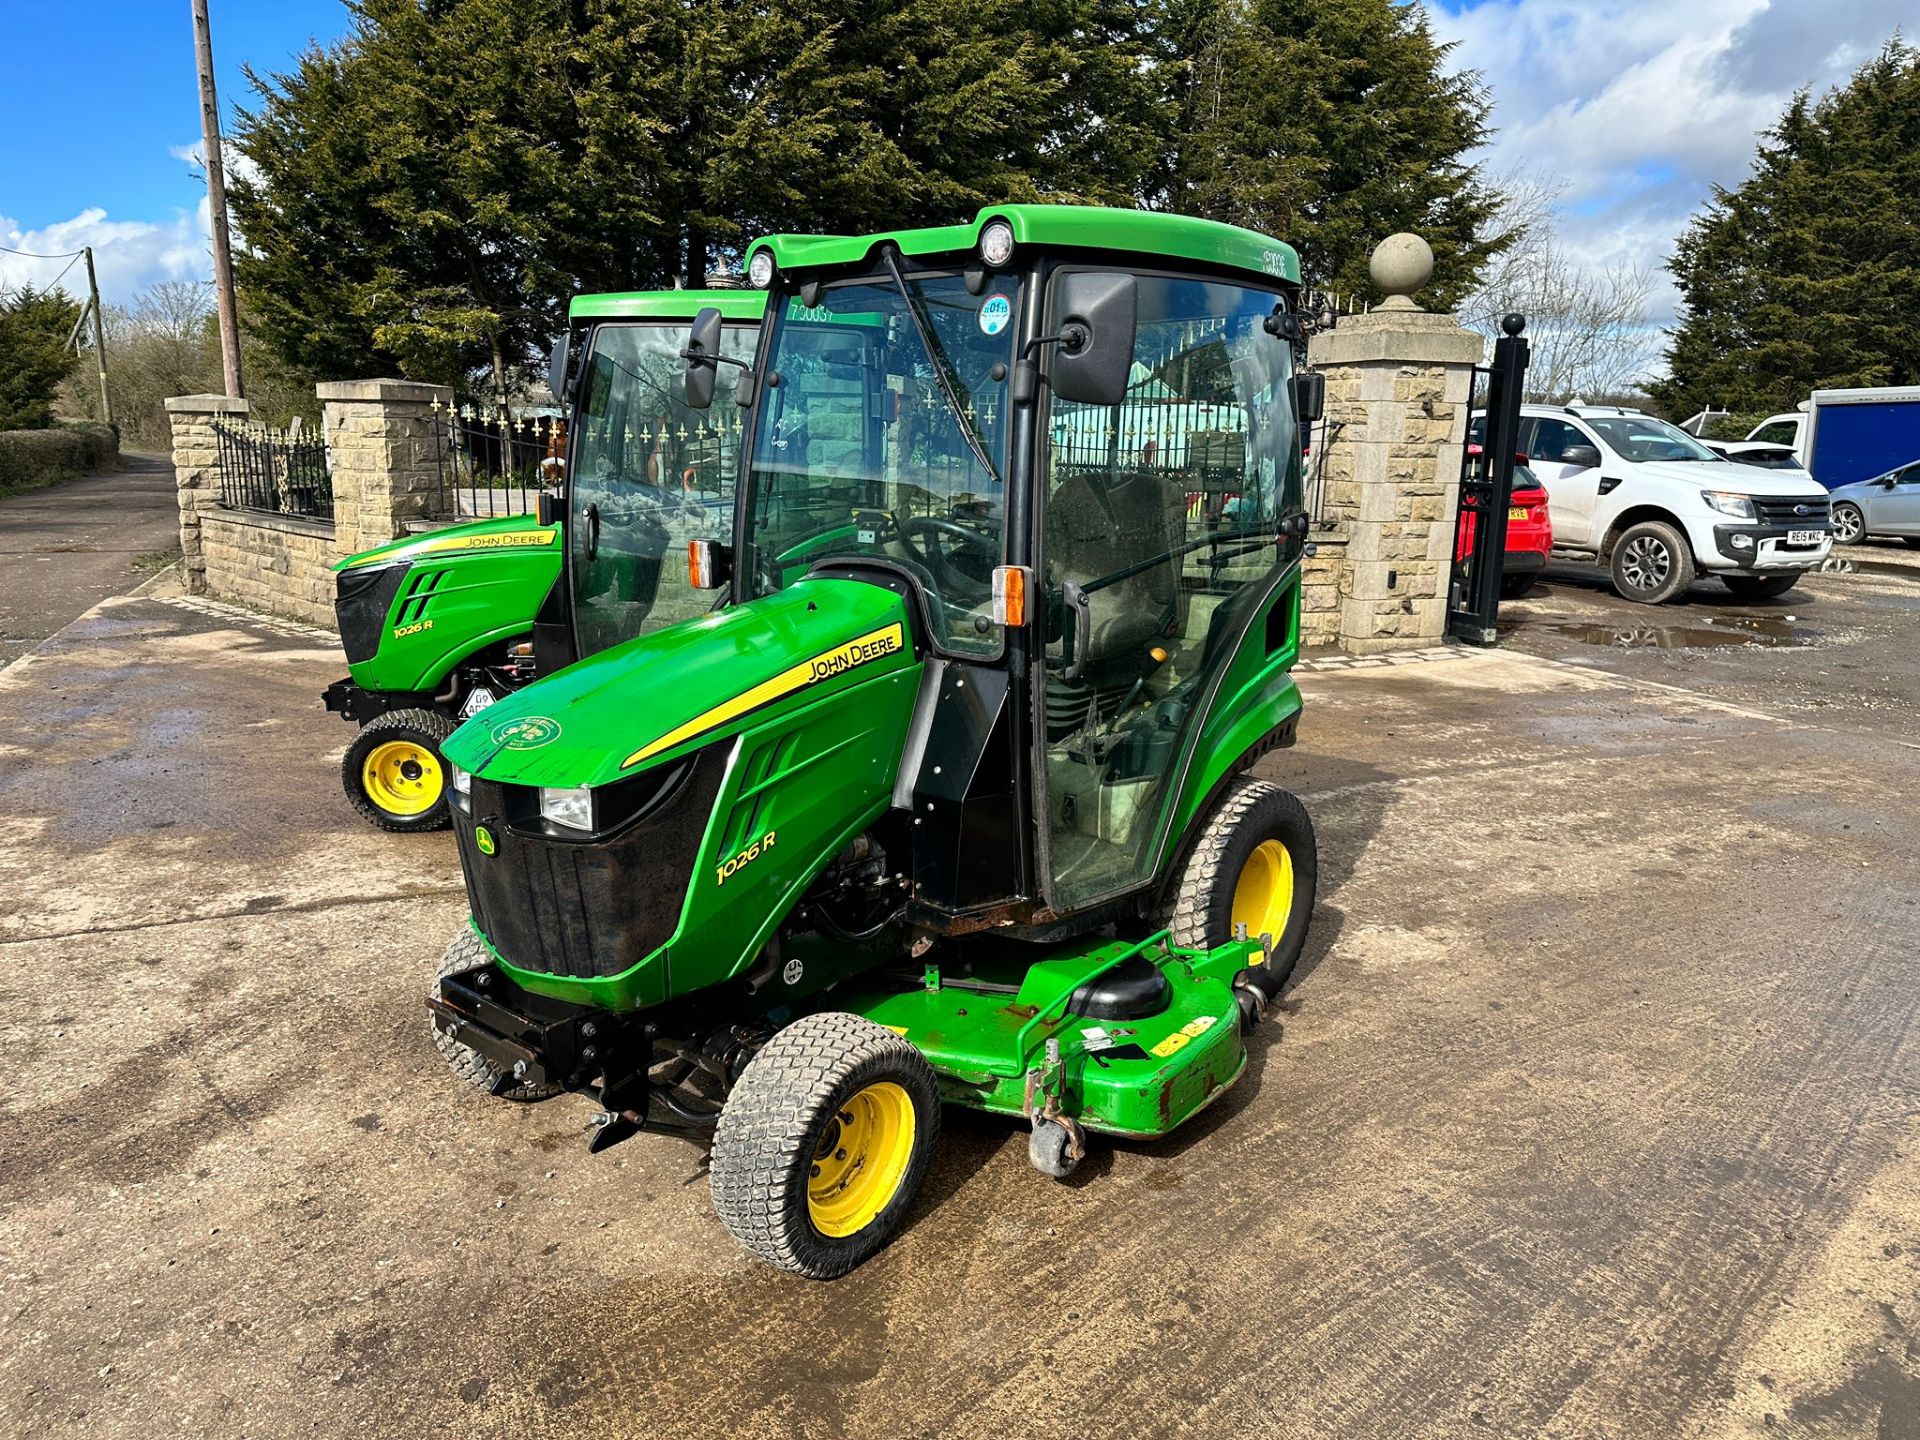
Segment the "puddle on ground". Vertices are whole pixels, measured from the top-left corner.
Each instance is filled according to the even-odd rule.
[[[1572,639],[1582,644],[1625,649],[1678,649],[1729,646],[1792,647],[1809,646],[1819,638],[1819,632],[1791,623],[1792,617],[1755,616],[1751,617],[1702,617],[1698,622],[1682,624],[1611,624],[1569,621],[1530,621],[1514,628],[1523,633],[1543,632]]]
[[[1818,567],[1821,574],[1866,574],[1888,576],[1911,580],[1920,580],[1920,568],[1887,560],[1878,560],[1833,553]]]

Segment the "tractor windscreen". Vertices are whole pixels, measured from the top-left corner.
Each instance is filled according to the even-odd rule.
[[[685,321],[650,324],[611,324],[596,329],[576,421],[580,431],[570,488],[567,532],[579,653],[585,656],[712,609],[713,595],[692,589],[684,561],[690,539],[723,539],[730,534],[740,414],[729,398],[739,370],[727,365],[719,369],[720,401],[704,412],[685,404],[684,369]],[[755,331],[733,324],[723,331],[723,353],[743,360],[752,357]]]
[[[779,380],[764,390],[751,460],[746,553],[741,557],[750,595],[770,594],[820,561],[838,557],[880,557],[910,567],[923,583],[940,643],[952,652],[997,654],[1002,639],[991,621],[991,573],[1004,554],[1008,413],[1005,379],[992,379],[993,366],[1011,367],[1019,284],[999,277],[976,297],[960,275],[908,275],[902,288],[891,276],[829,287],[811,309],[792,298],[777,318],[766,366]]]

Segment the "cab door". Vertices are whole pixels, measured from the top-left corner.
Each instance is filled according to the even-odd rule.
[[[685,566],[688,540],[730,538],[741,420],[730,396],[738,368],[720,366],[717,397],[711,409],[696,412],[685,405],[683,348],[687,321],[602,325],[595,331],[575,422],[580,428],[568,483],[567,574],[577,655],[582,658],[709,610],[713,593],[693,589]],[[722,352],[741,359],[751,359],[757,327],[731,324],[723,329]]]
[[[1155,841],[1174,771],[1215,679],[1252,631],[1264,646],[1270,629],[1254,609],[1273,600],[1272,576],[1298,552],[1286,522],[1301,510],[1300,441],[1289,400],[1290,346],[1264,328],[1278,298],[1273,291],[1197,279],[1140,275],[1134,359],[1124,400],[1108,407],[1053,400],[1045,418],[1041,465],[1038,564],[1048,630],[1036,681],[1043,885],[1055,910],[1076,910],[1151,880]]]

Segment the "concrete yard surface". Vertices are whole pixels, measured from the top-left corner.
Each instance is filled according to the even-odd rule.
[[[1819,646],[1715,649],[1712,676],[1549,631],[1622,607],[1568,579],[1516,609],[1516,649],[1307,675],[1299,744],[1258,767],[1304,796],[1320,831],[1320,903],[1304,964],[1238,1087],[1188,1130],[1155,1145],[1102,1143],[1069,1184],[1035,1174],[1015,1126],[953,1111],[911,1227],[877,1261],[830,1285],[796,1280],[746,1258],[712,1217],[698,1148],[648,1134],[590,1157],[580,1097],[514,1107],[455,1084],[429,1042],[421,997],[465,906],[449,838],[382,836],[349,813],[336,772],[349,731],[316,697],[343,669],[331,639],[189,601],[111,600],[0,676],[0,1041],[10,1065],[0,1108],[0,1430],[10,1436],[942,1437],[1160,1436],[1407,1437],[1920,1437],[1920,817],[1913,802],[1920,739],[1883,722],[1882,688],[1920,700],[1920,679],[1847,648],[1865,619]],[[1806,613],[1893,615],[1920,595],[1827,576],[1793,597]]]

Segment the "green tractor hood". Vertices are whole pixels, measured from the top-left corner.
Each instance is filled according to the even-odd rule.
[[[743,729],[764,708],[801,696],[810,702],[915,664],[904,600],[889,589],[858,581],[807,578],[775,594],[641,636],[547,677],[487,708],[458,729],[442,748],[452,763],[491,782],[561,788],[603,785]]]
[[[480,553],[507,550],[545,550],[559,556],[560,532],[556,526],[540,526],[533,515],[524,514],[479,521],[407,537],[346,557],[332,567],[337,571],[452,554]]]

